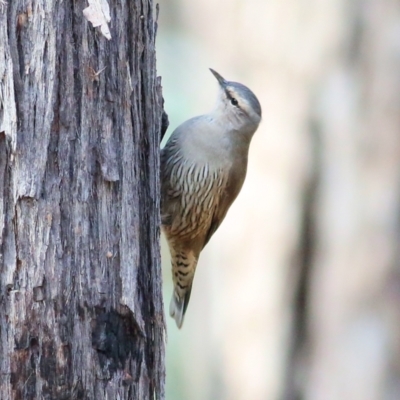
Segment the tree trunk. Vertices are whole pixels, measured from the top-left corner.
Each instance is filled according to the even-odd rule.
[[[82,11],[88,5],[86,1],[12,0],[0,9],[0,351],[0,399],[164,399],[164,324],[159,247],[159,209],[158,154],[162,108],[160,84],[156,77],[155,30],[152,1],[143,0],[110,2],[112,40],[108,40],[84,18]]]

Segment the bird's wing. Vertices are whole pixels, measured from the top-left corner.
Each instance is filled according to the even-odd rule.
[[[204,248],[218,228],[222,222],[226,215],[229,208],[230,204],[223,208],[217,209],[213,216],[213,218],[210,227],[207,232],[204,242],[203,247]]]
[[[224,219],[230,207],[240,191],[243,184],[246,173],[246,168],[239,170],[235,168],[231,168],[227,176],[226,183],[223,191],[221,191],[219,202],[218,206],[215,209],[210,226],[205,237],[203,248],[204,248],[218,228]]]

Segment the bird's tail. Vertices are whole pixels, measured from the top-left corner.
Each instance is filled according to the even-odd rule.
[[[170,316],[174,318],[178,328],[181,328],[183,323],[184,317],[189,303],[194,275],[196,269],[198,256],[190,249],[181,248],[177,249],[171,246],[170,245],[172,266],[172,274],[174,286],[174,290],[170,304]]]
[[[182,326],[185,314],[189,303],[191,292],[191,285],[187,290],[183,297],[180,297],[175,289],[171,299],[169,312],[171,317],[175,319],[177,327],[180,329]]]

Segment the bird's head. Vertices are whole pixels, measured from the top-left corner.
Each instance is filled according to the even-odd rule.
[[[217,104],[216,111],[220,119],[226,118],[226,122],[231,124],[234,128],[239,130],[244,129],[255,130],[260,122],[262,113],[260,104],[257,98],[251,90],[242,84],[225,80],[221,75],[214,70],[210,68],[210,70],[217,80],[220,86],[220,93]]]

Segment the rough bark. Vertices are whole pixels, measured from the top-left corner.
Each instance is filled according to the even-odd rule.
[[[83,17],[82,10],[88,5],[86,1],[11,0],[0,12],[0,399],[164,399],[164,325],[159,248],[159,210],[158,153],[162,110],[160,84],[156,76],[155,57],[155,23],[152,0],[110,1],[112,38],[109,42]]]

